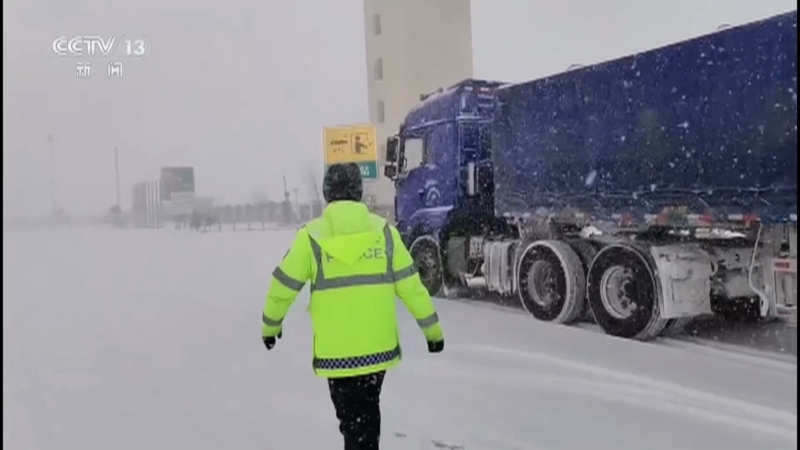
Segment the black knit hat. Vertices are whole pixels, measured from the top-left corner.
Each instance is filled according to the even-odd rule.
[[[345,163],[330,165],[324,177],[323,190],[323,195],[326,202],[331,203],[335,201],[347,200],[351,201],[360,202],[363,194],[363,185],[360,168],[354,163]]]

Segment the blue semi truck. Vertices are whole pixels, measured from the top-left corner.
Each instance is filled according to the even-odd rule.
[[[474,290],[518,304],[539,320],[568,323],[590,317],[608,334],[646,340],[694,317],[744,309],[764,318],[796,312],[797,146],[797,11],[646,52],[536,80],[515,84],[470,79],[421,97],[421,103],[407,114],[397,135],[387,138],[384,174],[395,184],[395,218],[428,290],[435,295],[449,289]]]

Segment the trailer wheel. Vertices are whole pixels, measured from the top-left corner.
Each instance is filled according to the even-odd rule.
[[[586,240],[576,240],[568,242],[570,246],[576,252],[581,262],[584,273],[588,273],[589,267],[596,256],[601,246],[601,244],[597,242]],[[588,301],[584,301],[583,306],[579,315],[578,320],[582,322],[594,322],[591,310],[588,304]]]
[[[427,235],[418,237],[411,245],[409,251],[417,268],[421,281],[432,297],[439,296],[443,290],[444,280],[444,267],[439,246],[433,237]]]
[[[585,293],[585,276],[579,257],[566,243],[558,241],[538,241],[530,244],[520,253],[516,274],[517,291],[522,305],[525,310],[539,320],[560,323],[570,323],[575,321],[579,316],[584,303]]]
[[[614,336],[644,340],[655,337],[664,329],[668,321],[660,317],[659,302],[659,287],[648,259],[634,247],[626,245],[612,245],[600,250],[591,265],[587,278],[587,289],[589,306],[597,323],[606,333]]]

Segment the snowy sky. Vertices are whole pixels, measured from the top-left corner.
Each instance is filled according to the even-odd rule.
[[[163,165],[194,165],[199,195],[215,195],[228,203],[246,201],[255,190],[270,191],[273,198],[279,198],[285,173],[291,186],[304,190],[303,174],[321,164],[321,129],[324,125],[367,121],[363,23],[363,0],[306,0],[299,2],[168,0],[10,0],[4,2],[3,216],[25,204],[29,213],[48,208],[48,134],[52,134],[58,199],[67,210],[79,212],[104,211],[115,201],[113,147],[120,147],[123,205],[127,207],[130,183],[156,175]],[[737,24],[796,9],[795,0],[557,0],[472,0],[475,76],[516,82],[561,71],[572,63],[592,63],[709,32],[724,23]],[[154,48],[148,60],[125,63],[123,79],[108,79],[99,64],[92,79],[76,80],[74,60],[54,60],[50,46],[56,35],[106,35],[147,34]]]

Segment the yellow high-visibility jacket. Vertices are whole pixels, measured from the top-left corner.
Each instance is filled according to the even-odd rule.
[[[370,213],[364,204],[347,201],[339,201],[329,204],[321,217],[310,222],[298,231],[290,249],[278,267],[274,270],[262,317],[262,336],[275,336],[282,331],[282,322],[289,308],[307,281],[311,281],[310,313],[314,332],[313,345],[313,369],[318,376],[329,378],[347,377],[377,372],[397,365],[401,358],[395,302],[395,297],[399,297],[417,321],[428,341],[443,341],[443,333],[434,304],[416,272],[412,259],[397,230],[380,217]]]

